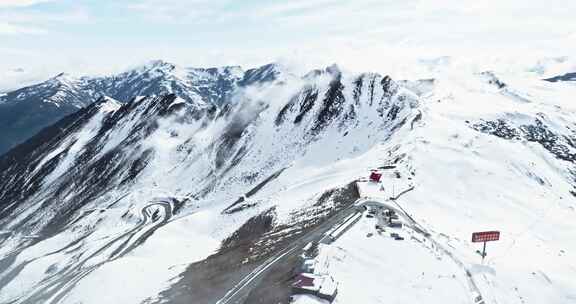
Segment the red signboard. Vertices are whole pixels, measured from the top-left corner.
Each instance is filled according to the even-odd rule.
[[[500,232],[498,231],[487,231],[485,232],[474,232],[472,235],[472,242],[480,242],[495,241],[499,240]]]

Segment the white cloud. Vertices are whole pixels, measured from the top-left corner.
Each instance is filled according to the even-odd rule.
[[[49,26],[61,24],[77,24],[89,22],[92,19],[88,11],[81,7],[59,11],[48,12],[44,11],[26,9],[24,6],[35,4],[42,2],[47,2],[50,0],[38,1],[14,1],[0,0],[0,35],[31,35],[44,34],[48,33]],[[20,7],[16,7],[12,4],[17,2]],[[10,9],[2,9],[8,7]]]
[[[46,79],[54,73],[54,71],[47,69],[43,69],[40,65],[33,67],[35,68],[27,69],[19,66],[20,62],[13,62],[8,60],[0,61],[0,92],[7,91],[42,81]],[[0,58],[16,58],[30,60],[40,55],[27,49],[8,49],[0,47]]]
[[[275,16],[286,14],[297,13],[301,13],[305,11],[312,10],[324,10],[327,6],[334,5],[340,5],[342,1],[340,0],[294,0],[281,3],[269,3],[264,4],[259,8],[255,11],[255,14],[261,16]]]
[[[127,8],[133,11],[140,13],[145,17],[165,22],[169,21],[174,22],[195,22],[199,20],[206,20],[214,17],[218,15],[223,7],[231,1],[229,0],[215,0],[211,1],[201,0],[192,0],[188,1],[174,0],[139,0],[130,2],[126,6]]]
[[[0,0],[0,9],[6,8],[10,8],[25,7],[43,3],[57,1],[55,0]]]
[[[81,74],[106,71],[112,66],[123,66],[156,58],[194,66],[214,66],[232,64],[251,66],[267,63],[279,58],[292,58],[299,53],[302,61],[311,62],[315,66],[327,65],[335,62],[359,70],[390,71],[395,61],[416,62],[415,58],[441,56],[487,57],[493,55],[510,55],[514,57],[534,53],[547,56],[570,55],[576,51],[576,24],[572,15],[576,8],[576,0],[404,0],[301,0],[279,1],[191,0],[141,0],[61,1],[70,4],[44,11],[34,8],[15,8],[14,3],[38,3],[38,1],[0,1],[0,34],[38,34],[48,30],[47,36],[53,43],[43,46],[41,54],[31,57],[15,54],[10,56],[27,70],[42,65],[53,71],[77,71]],[[18,39],[4,39],[4,47],[34,49],[36,36],[29,35]],[[73,26],[81,22],[86,32],[79,33]],[[13,9],[1,10],[11,2]],[[71,46],[70,38],[76,42]]]
[[[0,11],[0,21],[16,24],[38,24],[42,25],[46,24],[63,23],[81,23],[90,21],[92,18],[88,11],[82,8],[74,8],[74,9],[58,12],[44,12],[36,11],[32,12],[28,11],[8,11],[4,12]]]

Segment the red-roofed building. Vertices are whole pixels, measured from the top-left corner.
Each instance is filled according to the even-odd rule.
[[[296,276],[294,284],[293,282],[293,287],[300,288],[307,288],[314,287],[314,282],[315,278],[305,275],[307,274],[301,273],[297,275]]]
[[[371,172],[370,176],[369,177],[370,181],[378,183],[380,180],[382,176],[382,173],[376,172]]]
[[[319,275],[308,273],[300,273],[296,275],[296,276],[292,285],[292,292],[295,294],[310,294],[329,301],[333,301],[336,296],[337,292],[337,283],[330,276],[326,275]]]

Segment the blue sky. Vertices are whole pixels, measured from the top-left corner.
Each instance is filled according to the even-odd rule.
[[[232,64],[252,66],[276,60],[290,60],[320,65],[337,62],[353,68],[374,70],[386,67],[386,62],[408,57],[431,57],[435,56],[503,54],[526,54],[571,55],[576,49],[576,23],[574,19],[576,1],[570,0],[339,0],[293,0],[287,1],[227,0],[0,0],[0,69],[5,75],[13,75],[22,68],[29,77],[45,76],[63,71],[83,74],[106,73],[123,69],[153,59],[163,59],[185,65],[198,66],[215,66]]]

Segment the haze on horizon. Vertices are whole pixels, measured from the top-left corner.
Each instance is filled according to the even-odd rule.
[[[244,1],[218,0],[130,0],[126,1],[50,0],[0,0],[0,90],[48,77],[63,71],[84,75],[115,72],[154,59],[161,59],[188,66],[257,65],[280,60],[316,67],[336,62],[351,69],[376,70],[387,68],[400,61],[443,56],[509,56],[513,58],[529,56],[568,56],[576,51],[576,23],[573,19],[576,2],[568,0],[531,1],[509,0],[419,0],[397,1],[369,0],[296,0],[280,2],[250,0]]]

